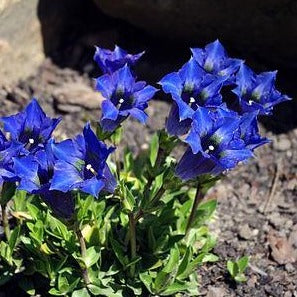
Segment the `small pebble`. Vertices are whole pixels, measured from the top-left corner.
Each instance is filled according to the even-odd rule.
[[[248,240],[252,238],[254,235],[254,230],[251,229],[248,224],[246,224],[242,225],[239,229],[239,236],[244,239]]]
[[[285,269],[290,273],[293,273],[291,272],[295,271],[295,267],[290,263],[289,263],[285,265]]]
[[[289,139],[285,138],[282,138],[277,141],[273,143],[275,144],[273,145],[276,150],[281,151],[286,151],[290,149],[291,147],[291,143]]]

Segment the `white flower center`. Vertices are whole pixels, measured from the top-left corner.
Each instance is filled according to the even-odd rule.
[[[97,173],[93,168],[91,164],[87,164],[86,167],[86,169],[90,171],[92,174],[96,176],[97,174]]]
[[[190,103],[194,103],[196,101],[194,97],[190,97]]]
[[[120,98],[119,101],[120,104],[124,103],[124,99],[122,98]]]
[[[209,145],[208,149],[211,151],[213,151],[215,149],[213,145]]]
[[[254,101],[253,100],[249,100],[248,103],[248,105],[252,105],[252,104]]]
[[[29,141],[30,144],[34,144],[34,139],[30,138]]]
[[[91,164],[87,164],[86,167],[87,170],[91,170],[92,169],[92,165]]]

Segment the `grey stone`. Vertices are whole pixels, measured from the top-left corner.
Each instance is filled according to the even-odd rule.
[[[0,0],[0,66],[0,80],[1,84],[15,82],[19,79],[24,79],[35,72],[37,68],[44,59],[43,46],[40,23],[38,19],[37,12],[38,0]]]
[[[239,227],[239,236],[244,239],[247,240],[248,240],[257,235],[259,231],[255,229],[253,230],[250,228],[248,224],[245,224]]]
[[[286,151],[290,149],[291,147],[291,143],[289,139],[287,138],[280,138],[278,141],[274,142],[274,144],[273,145],[276,150],[282,151]]]
[[[68,82],[70,83],[65,83],[54,91],[54,96],[57,103],[59,109],[65,112],[75,112],[76,108],[79,112],[80,107],[91,110],[100,108],[101,104],[104,99],[100,93],[95,91],[84,83],[82,82]],[[67,111],[68,106],[72,106],[71,111]]]
[[[208,292],[206,296],[207,297],[224,297],[226,293],[225,289],[221,287],[214,287],[210,286],[209,288],[208,286]]]
[[[294,271],[295,271],[295,266],[294,268],[293,264],[289,263],[285,265],[285,269],[290,273]]]

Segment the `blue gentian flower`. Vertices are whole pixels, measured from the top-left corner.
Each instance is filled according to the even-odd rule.
[[[253,151],[253,150],[262,145],[266,143],[270,142],[267,138],[263,137],[259,134],[258,121],[257,122],[258,111],[254,111],[256,112],[247,113],[241,116],[240,127],[239,132],[238,130],[239,136],[245,143],[246,147]]]
[[[272,113],[273,107],[281,102],[286,101],[291,99],[287,96],[281,94],[275,87],[276,71],[270,72],[264,72],[258,75],[252,71],[249,67],[243,64],[236,75],[236,80],[235,82],[237,86],[232,92],[237,95],[241,109],[240,112],[243,113],[249,112],[258,111],[260,115],[268,115]]]
[[[50,138],[53,131],[59,123],[61,119],[52,119],[46,116],[44,112],[41,108],[36,99],[32,99],[32,100],[24,110],[15,115],[10,116],[6,117],[2,117],[1,120],[4,124],[4,130],[10,133],[11,140],[19,143],[24,144],[24,147],[31,152],[43,147],[43,146]]]
[[[220,42],[217,40],[211,43],[210,43],[204,48],[192,48],[191,50],[194,58],[202,68],[204,68],[207,72],[217,76],[224,80],[224,86],[234,82],[234,77],[235,79],[234,73],[238,70],[240,66],[243,62],[242,60],[238,59],[229,58],[224,48]]]
[[[96,79],[96,86],[98,91],[100,91],[105,99],[102,103],[102,117],[100,121],[100,124],[104,131],[112,132],[119,126],[122,121],[126,119],[129,115],[137,119],[142,123],[146,123],[147,115],[144,111],[148,106],[147,102],[152,99],[157,90],[157,89],[141,81],[136,82],[127,64],[124,67],[113,73],[111,75],[107,74]]]
[[[166,125],[167,132],[171,135],[183,135],[190,129],[191,119],[193,115],[199,106],[219,106],[222,102],[222,97],[220,93],[223,81],[215,76],[207,74],[207,72],[196,62],[194,58],[191,58],[179,71],[168,74],[161,79],[160,83],[164,92],[170,94],[174,102],[169,115]]]
[[[133,54],[128,54],[127,51],[123,50],[123,49],[116,45],[114,50],[112,51],[108,49],[104,49],[102,48],[96,47],[96,51],[94,57],[94,59],[100,68],[103,72],[104,73],[108,73],[110,74],[121,68],[126,64],[130,66],[134,66],[135,64],[141,57],[145,52],[142,52],[138,54],[132,55]]]
[[[52,147],[54,143],[51,139],[45,146],[44,150],[38,150],[34,155],[32,154],[25,156],[14,158],[14,164],[13,168],[20,181],[19,184],[18,189],[26,191],[31,194],[37,194],[52,208],[55,213],[64,218],[70,218],[74,212],[74,200],[70,192],[66,193],[55,190],[50,190],[51,181],[54,173],[55,157],[54,158]]]
[[[87,124],[84,129],[83,134],[78,136],[73,140],[68,139],[57,144],[53,145],[54,156],[58,159],[55,165],[54,173],[50,189],[64,192],[68,192],[75,189],[78,189],[95,197],[97,197],[102,190],[109,192],[113,192],[116,186],[116,182],[106,162],[109,155],[115,148],[108,148],[104,143],[99,140],[91,129],[89,124]]]
[[[267,141],[252,133],[257,134],[257,128],[248,126],[249,121],[253,122],[254,118],[242,118],[231,111],[228,115],[227,110],[221,110],[213,111],[208,108],[201,107],[197,109],[193,117],[191,129],[185,141],[189,146],[176,167],[176,173],[181,179],[186,180],[191,179],[204,174],[209,174],[218,175],[224,171],[234,168],[240,161],[245,161],[254,155],[252,152],[254,148],[267,142]]]
[[[23,146],[23,145],[7,140],[5,136],[2,132],[0,129],[0,187],[5,181],[9,182],[13,182],[18,180],[14,172],[13,167],[13,157],[15,157],[22,153],[25,153]]]

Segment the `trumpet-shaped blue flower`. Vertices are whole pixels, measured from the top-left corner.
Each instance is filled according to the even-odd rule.
[[[2,117],[1,120],[4,124],[4,130],[10,133],[11,137],[11,140],[19,143],[23,144],[26,149],[30,151],[35,151],[39,148],[42,148],[46,142],[50,139],[52,133],[60,121],[62,119],[52,119],[46,116],[44,112],[41,108],[36,99],[32,99],[32,100],[24,110],[15,115],[10,116],[6,117]]]
[[[24,152],[23,146],[20,144],[10,141],[7,140],[4,134],[3,134],[0,129],[0,186],[2,185],[4,181],[11,182],[13,182],[17,180],[17,178],[14,172],[13,167],[13,157],[19,156],[18,155],[22,152]]]
[[[102,103],[102,116],[100,122],[100,124],[104,131],[112,132],[119,126],[122,121],[126,119],[129,115],[137,119],[142,123],[146,123],[147,115],[144,111],[148,106],[148,101],[152,99],[157,90],[157,89],[141,81],[136,82],[127,64],[124,67],[115,72],[110,75],[107,74],[97,78],[96,83],[97,90],[100,91],[105,99]]]
[[[105,49],[97,47],[96,46],[96,51],[94,57],[94,59],[104,74],[105,73],[110,73],[110,74],[121,68],[126,64],[130,65],[128,66],[133,66],[142,56],[145,52],[142,52],[138,54],[133,55],[124,50],[118,46],[116,45],[114,50]]]
[[[243,61],[238,59],[229,58],[224,48],[220,42],[217,40],[211,43],[210,43],[204,48],[192,48],[191,50],[194,58],[202,68],[206,71],[223,79],[224,81],[224,85],[226,85],[234,82],[234,74],[239,68]]]
[[[164,92],[170,94],[174,102],[167,121],[166,126],[167,130],[170,135],[181,135],[186,133],[190,129],[191,119],[193,115],[199,106],[219,106],[222,102],[222,98],[220,91],[224,80],[218,79],[216,76],[208,74],[192,57],[179,71],[168,74],[159,82],[162,87]]]
[[[237,86],[232,92],[236,94],[238,98],[241,110],[240,112],[243,113],[257,111],[262,115],[271,114],[274,106],[279,103],[284,101],[291,100],[288,96],[281,94],[275,87],[276,71],[270,72],[264,72],[258,75],[252,71],[249,67],[243,64],[240,68],[236,76],[236,80],[235,82]]]
[[[219,108],[215,111],[202,107],[197,109],[193,117],[191,129],[185,141],[189,146],[176,167],[176,173],[181,179],[186,180],[194,178],[199,175],[208,174],[216,175],[233,168],[240,162],[248,159],[253,156],[252,151],[257,147],[267,142],[267,140],[260,137],[256,123],[256,113],[242,117],[237,116],[234,112],[230,112],[229,115],[227,110]]]
[[[91,129],[89,124],[87,124],[84,129],[83,134],[78,136],[73,140],[69,139],[57,144],[53,145],[54,156],[59,160],[55,164],[55,169],[50,189],[64,192],[68,192],[76,188],[97,198],[100,191],[104,190],[108,192],[113,192],[116,186],[116,182],[106,162],[108,155],[115,149],[111,148],[107,148],[105,144],[99,140]]]
[[[30,154],[30,155],[14,158],[14,164],[13,168],[20,181],[18,188],[32,194],[38,194],[53,210],[58,215],[66,218],[70,218],[74,212],[74,201],[70,192],[66,193],[55,190],[50,190],[51,181],[54,173],[55,158],[52,151],[53,142],[51,139],[46,145],[44,149],[37,151],[35,155]]]
[[[248,148],[253,151],[253,150],[262,145],[269,142],[268,138],[261,137],[260,133],[259,135],[258,120],[257,122],[258,111],[255,112],[247,113],[241,116],[240,127],[239,132],[238,130],[239,136],[244,142],[247,148]]]

